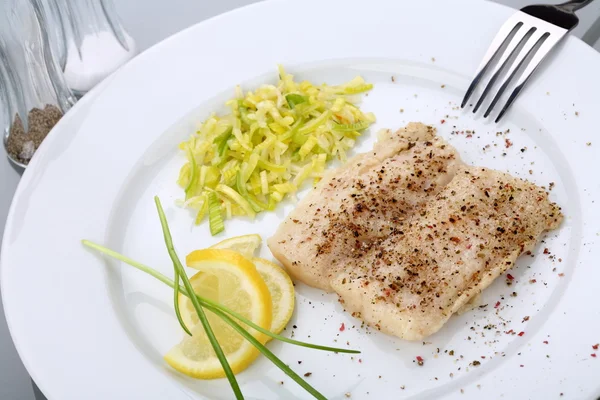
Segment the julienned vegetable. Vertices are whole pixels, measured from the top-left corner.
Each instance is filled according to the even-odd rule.
[[[211,232],[214,236],[224,229],[223,219],[235,215],[243,215],[251,217],[262,211],[271,210],[288,195],[293,195],[306,179],[312,178],[316,181],[321,177],[327,161],[335,157],[345,162],[346,151],[354,146],[356,138],[376,120],[373,114],[362,112],[353,102],[359,99],[357,95],[371,90],[372,86],[359,77],[339,86],[315,85],[306,81],[298,83],[279,66],[279,84],[261,86],[254,92],[243,93],[240,87],[236,88],[236,97],[226,103],[232,112],[223,116],[211,115],[187,141],[180,144],[180,149],[184,151],[187,161],[181,168],[178,183],[186,191],[183,205],[197,211],[196,224],[200,224],[208,213]]]

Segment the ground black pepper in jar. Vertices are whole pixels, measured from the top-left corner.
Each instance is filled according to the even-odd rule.
[[[63,112],[57,107],[53,105],[47,105],[42,109],[34,108],[29,111],[28,116],[28,124],[29,130],[26,132],[19,115],[16,115],[10,129],[6,144],[6,149],[10,157],[24,164],[28,164],[34,153],[39,147],[46,136],[63,115]]]
[[[53,3],[40,0],[9,0],[1,6],[0,14],[4,16],[4,21],[0,21],[0,87],[3,110],[8,122],[5,126],[5,145],[9,158],[18,165],[25,167],[48,134],[64,114],[75,103],[75,97],[68,88],[56,57],[51,48],[47,22],[51,13],[50,7]]]

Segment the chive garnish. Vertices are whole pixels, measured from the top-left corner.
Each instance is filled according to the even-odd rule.
[[[105,247],[87,240],[82,240],[83,245],[134,267],[139,270],[152,276],[174,289],[174,304],[178,320],[184,330],[191,335],[184,323],[179,312],[178,295],[180,293],[190,298],[201,323],[222,366],[237,399],[244,399],[238,383],[204,313],[203,307],[218,316],[240,334],[294,381],[317,399],[327,399],[291,369],[280,359],[238,323],[233,318],[274,339],[302,347],[338,353],[358,354],[360,351],[318,345],[295,340],[273,333],[249,320],[240,314],[206,298],[194,293],[192,286],[174,249],[170,232],[166,218],[159,199],[155,196],[155,201],[163,232],[165,243],[173,264],[175,281],[153,269]],[[180,278],[183,282],[183,287],[179,283]]]
[[[222,349],[216,338],[204,311],[198,300],[195,296],[191,296],[190,299],[215,353],[221,364],[232,389],[237,399],[242,399],[244,398],[236,378]],[[155,202],[159,216],[164,237],[165,244],[170,257],[179,276],[183,282],[185,288],[188,293],[195,293],[182,265],[174,249],[168,223],[158,196],[155,196]]]

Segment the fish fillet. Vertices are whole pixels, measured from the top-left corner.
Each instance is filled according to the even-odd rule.
[[[455,149],[436,135],[433,129],[422,124],[413,123],[379,142],[372,152],[357,156],[343,167],[333,171],[309,194],[303,199],[269,240],[269,248],[294,277],[312,286],[337,293],[347,310],[379,330],[409,340],[419,340],[438,331],[449,318],[513,264],[520,254],[531,249],[543,232],[558,227],[562,218],[559,207],[549,201],[544,190],[528,182],[494,170],[462,164]]]
[[[374,241],[388,236],[401,221],[412,215],[417,207],[424,203],[429,196],[438,192],[449,182],[462,164],[455,149],[435,135],[434,129],[416,122],[394,133],[389,132],[386,138],[375,144],[373,151],[355,156],[343,166],[328,173],[314,190],[309,193],[288,216],[268,243],[273,255],[285,265],[294,278],[298,279],[313,287],[331,291],[330,281],[337,266],[345,264],[353,254],[348,242],[357,239],[361,246],[368,246]],[[348,224],[352,225],[348,232]],[[393,207],[385,206],[392,203]]]

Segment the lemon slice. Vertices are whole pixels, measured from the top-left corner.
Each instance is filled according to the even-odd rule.
[[[260,235],[256,234],[251,234],[247,235],[239,236],[226,239],[210,247],[210,248],[215,249],[227,249],[238,252],[245,257],[249,259],[253,257],[256,250],[262,244],[262,239]]]
[[[272,303],[272,322],[270,331],[278,334],[285,328],[292,316],[295,304],[295,293],[292,281],[286,272],[277,264],[265,259],[259,258],[251,258],[254,265],[266,284],[271,295]]]
[[[295,304],[295,295],[293,283],[285,271],[278,265],[270,261],[260,258],[253,257],[253,255],[262,242],[260,235],[255,234],[233,237],[222,241],[210,247],[212,248],[227,249],[238,252],[252,261],[268,287],[272,300],[273,317],[270,331],[278,334],[284,329],[292,316]]]
[[[186,263],[190,267],[200,271],[189,280],[197,294],[221,304],[241,314],[261,327],[268,329],[272,321],[272,303],[269,289],[252,263],[238,253],[228,250],[207,249],[194,251],[187,256]],[[175,369],[191,377],[203,379],[211,379],[225,377],[224,372],[215,354],[190,300],[181,294],[179,300],[183,320],[191,331],[193,336],[187,336],[165,355],[165,361]],[[240,372],[249,366],[256,358],[260,352],[218,316],[205,309],[210,325],[226,356],[234,373]],[[249,333],[262,342],[266,342],[267,337],[253,329],[246,327]]]

